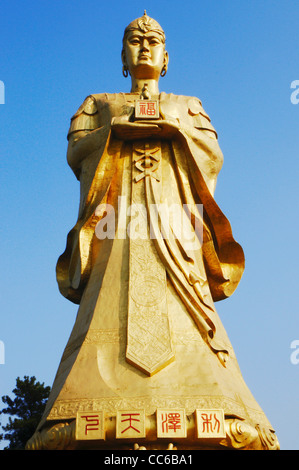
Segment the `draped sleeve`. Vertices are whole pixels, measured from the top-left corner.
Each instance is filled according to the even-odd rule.
[[[243,274],[245,266],[245,259],[243,250],[240,244],[234,239],[230,223],[216,202],[214,195],[218,175],[223,165],[223,155],[219,146],[216,132],[207,114],[204,110],[200,101],[196,98],[182,97],[178,119],[180,123],[180,141],[181,149],[175,153],[179,160],[180,152],[184,153],[188,166],[190,186],[192,187],[192,199],[203,206],[204,220],[202,249],[211,292],[214,301],[219,301],[232,295],[239,283]],[[175,139],[172,144],[175,150],[177,144]],[[186,193],[186,204],[191,202]],[[176,166],[180,166],[178,160]],[[186,192],[182,187],[182,193]]]
[[[89,95],[71,119],[71,122],[67,137],[69,141],[67,157],[68,162],[80,183],[80,201],[78,217],[76,224],[70,231],[67,237],[65,250],[59,258],[56,267],[56,277],[61,294],[74,303],[79,304],[91,270],[91,248],[97,218],[95,212],[97,205],[103,201],[108,191],[113,172],[113,156],[109,154],[108,149],[110,142],[110,120],[106,115],[104,119],[100,108],[105,107],[105,95]]]

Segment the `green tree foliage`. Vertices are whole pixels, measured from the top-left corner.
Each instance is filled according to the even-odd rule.
[[[1,409],[0,414],[8,415],[8,423],[2,426],[2,430],[6,433],[0,435],[0,441],[3,440],[9,441],[9,445],[3,450],[24,450],[27,441],[32,437],[41,418],[50,392],[50,387],[44,385],[44,383],[37,382],[35,377],[24,376],[23,381],[18,377],[16,380],[16,387],[13,391],[15,398],[13,399],[6,395],[2,397],[2,402],[8,407]]]

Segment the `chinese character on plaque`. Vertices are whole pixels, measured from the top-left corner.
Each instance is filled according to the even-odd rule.
[[[168,438],[166,437],[173,438],[173,437],[180,438],[186,438],[186,427],[185,410],[179,409],[163,410],[159,409],[157,412],[157,434],[158,438]]]
[[[225,428],[224,423],[224,414],[223,410],[215,410],[212,409],[208,410],[196,410],[197,432],[197,438],[225,438],[226,436]]]
[[[117,411],[116,422],[116,438],[143,438],[146,436],[145,423],[145,414],[144,410],[130,410],[128,411]]]
[[[78,412],[76,420],[76,440],[97,440],[104,439],[104,414],[101,410],[100,412]]]
[[[136,100],[135,105],[135,118],[140,119],[158,119],[159,117],[159,101],[155,100]]]

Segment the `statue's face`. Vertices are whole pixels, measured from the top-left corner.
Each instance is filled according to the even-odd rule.
[[[149,31],[144,33],[137,30],[129,31],[125,44],[123,61],[125,62],[132,77],[143,79],[158,79],[165,63],[167,66],[168,56],[161,36],[158,32]]]

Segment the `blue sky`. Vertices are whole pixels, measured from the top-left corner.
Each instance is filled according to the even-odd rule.
[[[5,363],[0,365],[0,396],[11,393],[17,376],[34,375],[47,385],[51,385],[75,319],[77,307],[59,295],[55,275],[57,257],[64,251],[67,232],[75,223],[78,209],[79,185],[66,162],[67,133],[70,118],[89,93],[129,91],[130,82],[122,76],[120,55],[123,30],[131,20],[142,15],[144,7],[165,29],[170,59],[168,73],[160,82],[160,91],[200,97],[219,135],[219,142],[224,155],[224,165],[219,177],[215,198],[231,222],[235,238],[242,244],[246,258],[245,274],[235,294],[229,299],[216,305],[234,348],[245,380],[276,430],[282,449],[299,449],[299,365],[291,362],[291,343],[299,338],[298,303],[298,193],[299,105],[291,103],[291,83],[299,78],[299,32],[298,28],[299,4],[297,0],[254,0],[148,1],[112,2],[65,0],[12,0],[2,4],[0,23],[0,80],[5,84],[5,104],[0,104],[1,252],[2,263],[0,291],[1,312],[0,339],[5,347]]]

